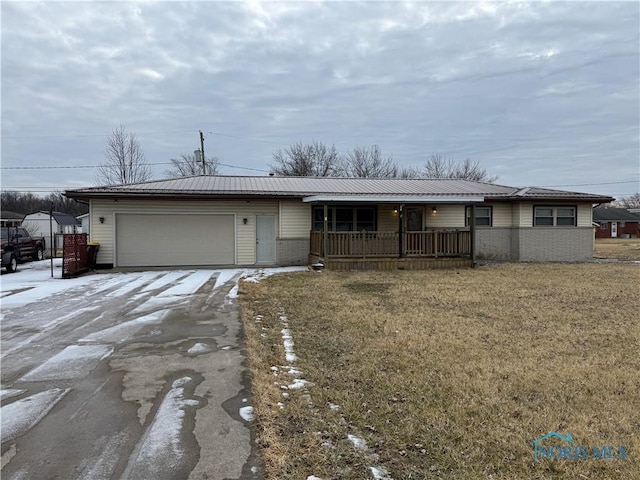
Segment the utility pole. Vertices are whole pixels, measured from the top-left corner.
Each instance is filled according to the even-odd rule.
[[[202,131],[199,131],[200,137],[201,146],[202,166],[202,174],[206,176],[206,166],[204,146],[204,136]]]

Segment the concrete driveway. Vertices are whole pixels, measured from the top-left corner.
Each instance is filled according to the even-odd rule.
[[[70,280],[49,279],[48,261],[22,265],[21,272],[2,276],[1,359],[2,401],[2,478],[23,479],[45,478],[84,479],[122,478],[137,479],[192,479],[261,478],[261,471],[251,437],[251,400],[243,351],[238,308],[234,300],[239,276],[248,273],[241,270],[194,270],[96,274]]]

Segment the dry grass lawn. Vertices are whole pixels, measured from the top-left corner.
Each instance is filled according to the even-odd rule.
[[[374,478],[370,466],[382,466],[393,479],[452,478],[527,479],[531,478],[596,479],[640,478],[640,306],[639,294],[640,266],[633,264],[506,264],[468,269],[413,272],[305,272],[271,277],[258,283],[242,283],[240,291],[252,379],[258,439],[268,479],[305,479],[311,474],[326,480]],[[627,459],[552,460],[533,461],[533,440],[552,431],[573,436],[577,446],[626,446]],[[286,315],[300,373],[286,371],[281,316]],[[300,377],[312,383],[301,389],[282,389]],[[355,448],[348,435],[365,439],[368,450]]]
[[[628,239],[622,239],[618,238],[614,239],[606,238],[608,239],[596,239],[594,251],[594,257],[599,258],[625,260],[640,261],[640,239],[636,238]]]

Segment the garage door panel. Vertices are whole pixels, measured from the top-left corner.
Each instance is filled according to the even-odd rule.
[[[144,214],[116,214],[116,246],[117,266],[176,266],[199,265],[233,265],[235,260],[234,215],[172,214],[166,215]]]

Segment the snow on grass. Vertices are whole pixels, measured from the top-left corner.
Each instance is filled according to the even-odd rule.
[[[254,420],[254,410],[252,406],[244,406],[246,407],[241,407],[239,410],[239,414],[245,421],[250,422]]]
[[[389,476],[388,471],[384,468],[380,466],[370,466],[368,467],[372,474],[375,480],[394,480]]]
[[[297,361],[297,357],[294,352],[294,344],[291,333],[288,328],[286,328],[281,330],[285,352],[285,357],[287,362],[293,362]],[[281,317],[282,319],[287,317]]]
[[[307,477],[306,480],[322,480],[321,477],[318,477],[314,475],[311,475]]]
[[[303,379],[294,379],[293,383],[292,383],[288,385],[282,385],[281,388],[284,389],[291,390],[300,389],[314,384]]]
[[[294,352],[294,344],[291,332],[288,327],[288,318],[284,315],[282,315],[278,318],[284,327],[281,331],[285,353],[285,357],[286,361],[291,363],[297,361],[297,357]],[[295,390],[304,388],[313,384],[301,378],[295,378],[291,384],[287,385],[281,385],[280,388],[286,390]],[[283,369],[288,369],[287,373],[293,376],[298,376],[302,374],[300,370],[293,367],[293,366],[288,365],[286,366],[282,366]],[[270,367],[274,371],[274,375],[277,375],[278,367]]]
[[[170,310],[162,310],[110,327],[93,333],[79,340],[80,343],[120,343],[126,341],[146,324],[160,323],[164,317]]]
[[[349,434],[348,433],[347,438],[354,446],[358,450],[366,453],[366,458],[369,463],[373,463],[378,461],[378,456],[370,451],[364,439],[355,435]],[[384,467],[377,465],[368,465],[367,467],[371,472],[375,480],[394,480],[388,475],[388,471]]]
[[[89,374],[98,364],[103,359],[108,356],[113,352],[113,348],[105,345],[73,345],[67,347],[56,355],[23,377],[21,381],[41,381],[59,379],[72,379],[81,378]]]
[[[252,271],[246,271],[245,276],[242,280],[246,282],[257,283],[262,280],[272,275],[276,274],[285,273],[289,273],[303,271],[307,271],[309,267],[303,266],[291,266],[289,267],[280,267],[268,268],[260,269]]]
[[[366,451],[368,447],[365,440],[355,435],[349,434],[347,436],[349,441],[352,443],[357,450]]]
[[[184,398],[184,387],[193,379],[190,377],[182,377],[174,382],[162,402],[150,426],[137,446],[135,452],[130,458],[122,478],[136,479],[149,478],[168,478],[169,472],[174,471],[180,466],[184,452],[181,442],[181,434],[184,424],[185,408],[198,406],[198,401]]]
[[[69,390],[54,388],[30,396],[16,401],[4,406],[0,410],[1,434],[1,443],[12,440],[25,433],[42,419],[64,396]]]
[[[207,353],[211,351],[211,349],[208,344],[202,343],[197,343],[187,350],[187,353],[192,354],[196,354]]]

